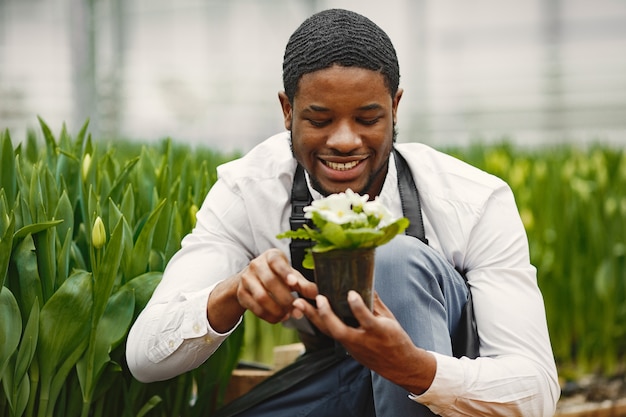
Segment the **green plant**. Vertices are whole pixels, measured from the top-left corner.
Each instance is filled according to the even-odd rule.
[[[550,148],[522,149],[505,143],[491,146],[478,145],[465,149],[453,151],[457,156],[506,180],[513,190],[528,235],[532,262],[537,268],[539,286],[543,292],[552,344],[561,376],[574,378],[582,373],[595,372],[610,375],[623,369],[626,358],[626,231],[626,153],[623,149],[599,145],[582,148],[570,145]]]
[[[146,303],[161,277],[165,264],[178,248],[182,238],[193,226],[197,209],[215,179],[215,165],[229,158],[206,151],[194,152],[165,140],[160,147],[110,143],[105,151],[100,151],[87,133],[87,123],[73,139],[63,127],[58,140],[40,119],[45,145],[39,148],[34,132],[28,135],[26,142],[14,148],[8,130],[0,134],[0,341],[0,414],[10,416],[79,416],[208,415],[219,403],[232,369],[238,359],[244,331],[240,329],[200,368],[172,380],[151,384],[142,384],[133,379],[124,363],[124,343],[129,327]]]
[[[304,207],[305,217],[313,220],[315,229],[306,225],[296,230],[290,230],[279,234],[276,238],[291,238],[315,241],[314,246],[306,252],[303,262],[303,266],[310,269],[314,269],[314,264],[311,252],[321,253],[339,249],[356,249],[373,248],[385,244],[408,227],[409,222],[407,218],[392,219],[391,214],[378,198],[372,201],[368,201],[368,194],[362,196],[349,189],[344,193],[336,193],[312,202],[310,206]]]

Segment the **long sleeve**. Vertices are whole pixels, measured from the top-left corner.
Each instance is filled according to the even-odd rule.
[[[482,206],[476,205],[473,210],[478,220],[473,223],[470,217],[464,219],[472,228],[453,230],[456,224],[438,222],[437,230],[440,236],[456,236],[456,240],[466,242],[463,250],[446,254],[457,267],[465,272],[471,289],[480,342],[480,357],[474,360],[452,358],[436,354],[437,372],[432,386],[423,395],[411,397],[442,416],[553,416],[560,393],[555,365],[549,338],[543,300],[536,278],[536,270],[530,263],[527,238],[509,187],[503,184],[493,191]]]
[[[251,260],[265,250],[276,247],[286,252],[289,243],[276,239],[276,234],[289,228],[288,217],[289,194],[295,163],[290,152],[288,135],[282,134],[265,141],[242,159],[218,167],[219,179],[211,189],[197,214],[197,222],[194,230],[183,239],[180,250],[169,261],[162,278],[145,308],[134,323],[128,336],[126,354],[130,370],[137,379],[146,382],[169,379],[197,367],[209,358],[234,329],[224,334],[216,333],[209,324],[207,309],[209,295],[218,283],[242,270]]]
[[[219,282],[242,269],[249,260],[248,250],[238,242],[238,238],[247,228],[241,200],[224,183],[218,182],[213,188],[199,212],[197,224],[193,232],[184,238],[181,248],[168,263],[162,279],[144,310],[140,314],[129,333],[127,345],[127,358],[130,370],[137,379],[146,382],[168,379],[199,366],[213,353],[230,333],[224,334],[217,333],[210,327],[207,316],[207,302],[211,291]],[[218,219],[233,219],[226,223]]]

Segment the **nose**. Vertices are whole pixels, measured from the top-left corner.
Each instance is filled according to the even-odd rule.
[[[336,128],[329,135],[326,145],[331,148],[341,153],[348,154],[362,146],[362,142],[360,134],[355,130],[351,123],[347,122],[337,123]]]

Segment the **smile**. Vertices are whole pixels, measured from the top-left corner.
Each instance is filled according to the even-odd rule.
[[[342,163],[327,161],[323,161],[324,164],[330,168],[334,170],[343,171],[349,170],[357,166],[361,161],[354,161],[346,163]]]

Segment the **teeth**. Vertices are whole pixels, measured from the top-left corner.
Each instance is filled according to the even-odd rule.
[[[355,161],[347,163],[335,163],[337,162],[324,161],[325,164],[329,167],[335,170],[343,171],[348,170],[353,168],[360,163],[358,162],[360,161]]]

